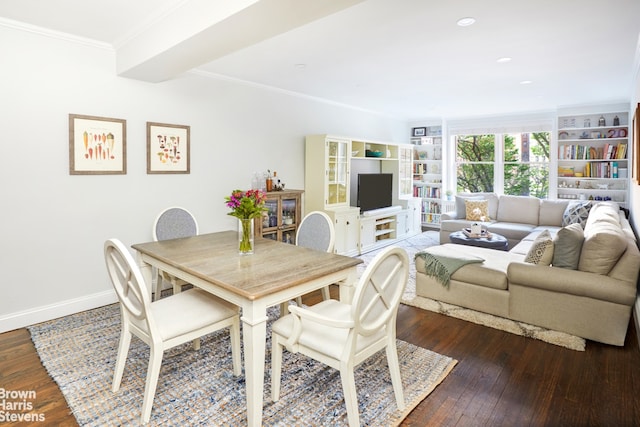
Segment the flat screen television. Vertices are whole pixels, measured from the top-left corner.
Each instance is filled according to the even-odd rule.
[[[361,212],[388,207],[392,206],[392,202],[393,174],[389,173],[368,173],[366,174],[358,174],[357,195],[357,206],[360,207]]]

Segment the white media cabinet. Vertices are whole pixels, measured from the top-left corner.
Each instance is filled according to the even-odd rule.
[[[421,232],[421,199],[413,196],[412,183],[412,172],[413,146],[409,144],[395,144],[322,134],[307,136],[305,144],[305,177],[304,214],[317,210],[326,212],[333,220],[336,239],[334,252],[350,256],[358,255],[405,239]],[[352,195],[355,191],[354,183],[358,173],[392,173],[394,178],[394,186],[392,192],[393,206],[372,211],[361,214],[360,209],[356,207]]]
[[[369,211],[360,216],[360,225],[359,252],[364,253],[389,245],[408,236],[397,228],[402,221],[398,221],[398,216],[405,216],[405,210],[400,206],[396,206],[391,208],[386,208],[374,211]]]

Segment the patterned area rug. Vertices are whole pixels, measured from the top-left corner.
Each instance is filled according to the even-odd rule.
[[[149,355],[148,345],[133,337],[120,391],[113,394],[111,387],[120,330],[120,314],[118,305],[114,304],[28,327],[33,341],[44,366],[59,386],[79,424],[85,426],[140,425],[141,404]],[[178,426],[197,425],[208,426],[246,426],[245,376],[234,377],[232,371],[229,335],[226,330],[203,337],[200,351],[193,351],[188,343],[165,352],[149,426]],[[280,401],[274,403],[270,399],[270,325],[280,311],[272,307],[269,312],[267,351],[266,357],[263,426],[345,426],[347,422],[339,372],[300,355],[284,352]],[[384,350],[357,367],[355,374],[361,424],[369,426],[390,426],[399,424],[413,408],[426,398],[454,367],[457,361],[399,340],[397,345],[407,407],[401,412],[397,411]]]
[[[446,315],[496,329],[523,336],[540,340],[552,344],[578,351],[585,351],[586,343],[585,339],[562,332],[550,330],[545,328],[492,315],[423,297],[416,295],[415,279],[416,273],[414,257],[417,252],[427,247],[439,244],[439,233],[435,231],[428,231],[397,244],[408,252],[411,263],[409,280],[402,300],[403,304],[412,306]],[[378,251],[374,251],[360,256],[364,263],[359,265],[359,273],[363,272],[370,260],[375,256]]]

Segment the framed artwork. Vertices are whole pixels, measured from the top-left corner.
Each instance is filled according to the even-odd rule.
[[[637,184],[640,185],[640,103],[638,103],[635,111],[633,123],[633,142],[634,142],[632,166],[632,175],[635,179]]]
[[[425,136],[426,134],[426,127],[415,127],[417,128],[412,128],[412,136],[414,137],[418,137]]]
[[[82,115],[69,114],[69,174],[76,175],[119,174],[126,174],[126,120]]]
[[[147,174],[190,174],[190,126],[157,123],[147,122]]]

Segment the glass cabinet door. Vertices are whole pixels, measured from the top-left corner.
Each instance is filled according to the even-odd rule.
[[[301,196],[304,190],[290,190],[286,191],[270,192],[266,193],[267,198],[265,204],[266,211],[261,218],[256,218],[256,234],[262,237],[286,243],[295,244],[297,229],[301,220]]]
[[[413,196],[413,175],[412,171],[413,155],[413,149],[411,146],[407,147],[399,146],[399,198],[407,198]]]
[[[327,198],[326,205],[331,207],[342,205],[346,205],[350,202],[347,199],[348,195],[349,177],[349,170],[348,166],[349,158],[348,153],[349,145],[349,141],[340,141],[336,140],[327,142],[327,171],[326,190]]]
[[[281,241],[285,243],[295,244],[296,235],[296,231],[300,220],[298,216],[299,209],[297,197],[288,198],[282,197],[280,217],[281,219]]]

